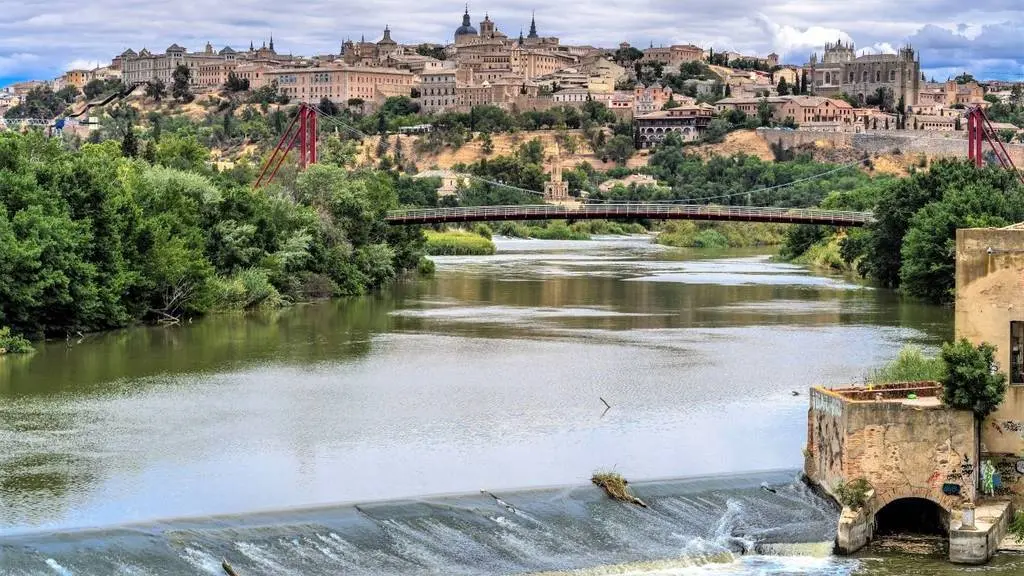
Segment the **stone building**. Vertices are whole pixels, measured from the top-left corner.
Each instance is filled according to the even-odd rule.
[[[324,97],[338,104],[346,104],[351,99],[361,99],[368,102],[399,94],[410,96],[416,77],[408,71],[377,67],[333,65],[329,66],[302,68],[272,68],[264,70],[262,80],[266,84],[276,81],[279,92],[298,102],[317,103]]]
[[[704,50],[697,46],[690,44],[686,45],[673,45],[669,47],[654,47],[644,50],[641,62],[647,63],[656,61],[664,63],[668,68],[677,69],[682,64],[691,62],[704,60]]]
[[[793,96],[789,95],[764,98],[726,98],[718,101],[714,104],[718,112],[723,112],[729,110],[738,110],[751,117],[757,116],[761,102],[767,102],[772,112],[772,119],[777,122],[783,122],[788,116],[801,125],[818,122],[832,122],[852,125],[857,119],[856,110],[848,103],[841,100],[810,96]]]
[[[695,104],[650,113],[634,117],[634,140],[636,149],[645,149],[652,148],[665,139],[669,133],[676,133],[682,141],[694,141],[700,138],[716,114],[714,107],[706,104]]]
[[[207,86],[212,87],[223,83],[228,73],[236,67],[236,62],[262,63],[268,65],[287,65],[295,62],[295,57],[276,54],[272,37],[269,46],[265,44],[257,49],[251,42],[248,52],[238,52],[228,46],[216,52],[208,42],[202,52],[189,52],[186,48],[174,43],[161,54],[155,54],[144,48],[137,53],[129,49],[114,59],[111,65],[120,69],[124,83],[129,84],[148,81],[157,78],[169,86],[173,81],[173,72],[180,65],[185,65],[192,71],[191,82],[193,86]]]
[[[975,104],[988,105],[984,98],[985,91],[976,81],[965,84],[959,84],[952,79],[944,83],[925,83],[921,88],[918,102],[918,106],[938,105],[949,107],[956,105],[970,105]]]
[[[459,105],[457,89],[457,72],[453,69],[426,72],[420,76],[419,96],[416,100],[420,105],[423,112],[428,113],[435,113],[454,108]]]
[[[634,114],[638,116],[661,110],[664,105],[672,98],[673,92],[671,88],[662,86],[659,82],[647,87],[640,85],[636,86],[634,90]]]
[[[836,96],[845,93],[863,102],[880,88],[892,90],[894,103],[903,97],[905,105],[912,106],[918,103],[921,84],[921,67],[919,58],[912,47],[901,48],[897,54],[887,54],[856,56],[854,44],[839,41],[835,44],[826,44],[823,56],[819,61],[817,53],[813,54],[804,68],[808,75],[809,85],[815,95],[826,96]]]

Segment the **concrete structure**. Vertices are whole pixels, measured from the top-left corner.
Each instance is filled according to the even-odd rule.
[[[844,93],[864,101],[882,88],[892,90],[895,103],[903,96],[905,105],[911,106],[918,104],[921,82],[921,68],[918,56],[910,46],[901,48],[897,54],[888,54],[856,56],[854,45],[840,41],[835,44],[826,44],[823,56],[819,61],[817,53],[813,54],[804,69],[808,74],[809,84],[815,95],[834,96]]]
[[[668,134],[674,133],[684,142],[698,140],[715,116],[715,108],[706,104],[681,106],[676,108],[651,113],[634,117],[634,132],[635,148],[640,149],[652,148],[665,139]]]
[[[982,426],[982,459],[992,461],[999,476],[1000,491],[1011,497],[1018,506],[1024,505],[1024,396],[1024,292],[1021,288],[1024,275],[1024,228],[1003,229],[969,229],[957,231],[956,254],[956,305],[955,330],[957,338],[966,338],[976,344],[988,342],[996,346],[997,369],[1007,374],[1009,386],[1003,403]]]
[[[973,456],[976,439],[973,413],[944,408],[939,398],[942,389],[934,382],[836,390],[811,388],[808,418],[808,441],[805,451],[805,473],[809,480],[833,496],[838,496],[840,485],[862,479],[872,486],[863,506],[858,508],[845,507],[840,517],[836,545],[840,553],[852,553],[867,544],[877,532],[887,530],[886,522],[894,512],[933,518],[934,526],[928,527],[948,534],[950,517],[975,498],[975,475],[977,466]]]

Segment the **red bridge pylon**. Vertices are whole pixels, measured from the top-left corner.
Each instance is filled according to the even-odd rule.
[[[978,167],[982,167],[984,163],[983,150],[983,144],[986,140],[1002,166],[1013,173],[1024,183],[1024,175],[1016,167],[1003,144],[984,111],[983,107],[977,106],[968,111],[968,140],[969,144],[968,157]]]
[[[309,165],[317,163],[318,159],[317,143],[318,133],[318,112],[313,106],[304,103],[299,106],[298,113],[279,140],[272,155],[263,165],[258,178],[254,186],[258,187],[271,182],[287,156],[289,151],[297,145],[299,149],[299,169],[303,170]],[[267,172],[273,167],[268,176]]]

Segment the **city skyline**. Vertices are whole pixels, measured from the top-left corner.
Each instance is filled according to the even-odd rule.
[[[710,6],[688,6],[681,12],[672,0],[609,0],[599,5],[570,0],[555,6],[505,0],[469,4],[474,25],[488,15],[510,37],[528,28],[534,10],[540,35],[561,37],[563,44],[579,44],[610,48],[625,40],[638,48],[684,43],[750,54],[779,53],[782,63],[803,64],[812,52],[820,52],[826,42],[855,41],[859,53],[893,52],[908,43],[920,52],[924,74],[941,80],[967,70],[983,79],[1020,80],[1024,77],[1024,51],[1020,50],[1019,34],[1024,28],[1024,11],[1015,0],[978,0],[968,8],[946,1],[909,0],[894,6],[871,0],[856,3],[816,2],[811,6],[793,1],[721,0]],[[0,27],[0,85],[24,79],[50,79],[71,68],[103,65],[126,48],[161,51],[174,42],[198,51],[207,43],[247,50],[250,40],[258,47],[273,35],[279,52],[306,56],[337,52],[344,38],[378,40],[387,25],[398,43],[449,43],[466,5],[447,1],[378,0],[355,7],[313,0],[298,4],[293,12],[281,13],[278,4],[265,0],[251,0],[243,10],[184,0],[173,5],[159,5],[133,0],[108,4],[106,0],[94,0],[84,5],[59,0],[43,5],[26,5],[0,0],[9,17]]]

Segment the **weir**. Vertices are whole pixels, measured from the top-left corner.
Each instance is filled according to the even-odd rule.
[[[504,491],[265,513],[156,522],[101,530],[0,536],[0,566],[15,574],[124,574],[222,574],[221,561],[226,560],[240,575],[257,574],[333,575],[420,574],[492,575],[605,569],[610,566],[639,565],[666,568],[735,563],[748,556],[774,556],[782,574],[792,553],[818,557],[823,565],[830,563],[828,543],[834,536],[836,508],[799,482],[796,471],[631,483],[631,489],[651,507],[645,508],[609,499],[602,490],[592,485],[521,491]],[[819,574],[835,574],[827,568]]]

